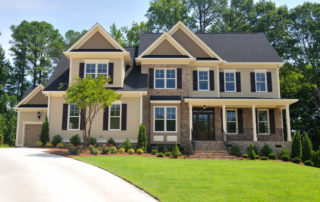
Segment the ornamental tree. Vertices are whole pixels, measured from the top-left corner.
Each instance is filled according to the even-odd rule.
[[[68,88],[64,97],[68,104],[76,104],[77,108],[81,111],[81,125],[84,125],[81,129],[83,134],[83,138],[84,146],[88,147],[88,140],[90,139],[92,124],[94,119],[100,110],[105,108],[111,106],[112,102],[121,99],[121,95],[117,94],[115,90],[105,88],[105,84],[111,79],[109,78],[105,78],[102,74],[98,77],[94,78],[90,75],[84,78],[76,77],[74,78],[75,82]]]

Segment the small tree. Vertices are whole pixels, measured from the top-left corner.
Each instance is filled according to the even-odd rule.
[[[307,160],[311,160],[312,158],[312,144],[308,136],[308,134],[305,134],[302,141],[302,161],[305,162]]]
[[[172,154],[174,158],[178,158],[181,154],[181,153],[178,147],[177,142],[176,141],[174,145],[172,148]]]
[[[140,124],[138,139],[137,147],[138,149],[140,148],[144,150],[142,151],[146,151],[147,147],[147,142],[146,129],[144,125],[145,124]]]
[[[47,115],[43,124],[42,123],[42,128],[40,138],[41,142],[44,144],[49,141],[50,141],[49,134],[49,125],[47,117]]]
[[[300,133],[296,133],[298,134],[294,135],[292,143],[292,156],[291,154],[292,158],[293,158],[297,157],[301,159],[302,155],[302,148],[301,137]]]
[[[121,95],[117,94],[114,90],[105,88],[105,84],[111,79],[107,78],[107,79],[102,75],[98,76],[100,77],[92,78],[90,74],[87,78],[83,78],[75,77],[75,83],[68,88],[64,97],[68,104],[75,104],[81,110],[86,110],[86,113],[81,115],[81,121],[83,124],[82,132],[83,134],[83,141],[85,146],[88,147],[88,141],[90,137],[91,133],[92,124],[95,117],[101,109],[111,106],[112,102],[121,99]]]

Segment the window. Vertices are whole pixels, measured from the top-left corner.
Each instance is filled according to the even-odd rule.
[[[110,122],[110,128],[108,129],[113,130],[120,130],[120,123],[121,105],[119,104],[113,104],[110,108],[110,114],[109,118]]]
[[[257,110],[258,126],[258,133],[261,134],[269,134],[269,121],[268,123],[269,117],[268,110],[266,109],[259,109],[261,110]]]
[[[92,78],[98,77],[100,75],[104,75],[106,78],[108,75],[107,68],[107,64],[105,63],[86,63],[86,67],[85,74],[86,78],[88,75],[92,75]]]
[[[80,127],[80,111],[75,104],[70,104],[69,107],[69,119],[68,126],[69,130],[78,130]]]
[[[198,89],[201,90],[208,90],[208,71],[198,71],[198,87],[199,85]]]
[[[255,73],[256,75],[255,74],[256,82],[256,91],[259,92],[266,92],[266,73],[264,72],[257,72]]]
[[[154,131],[157,132],[176,132],[176,107],[155,107],[154,110]]]
[[[176,69],[155,69],[155,88],[158,89],[175,89],[176,87]]]
[[[237,113],[235,109],[231,109],[233,110],[226,110],[227,116],[227,133],[230,134],[236,134],[237,132]]]
[[[235,92],[235,73],[233,72],[225,72],[225,86],[226,92]]]

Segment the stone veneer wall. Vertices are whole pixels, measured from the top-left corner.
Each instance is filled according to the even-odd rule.
[[[273,152],[278,154],[282,149],[287,149],[291,154],[291,142],[277,141],[263,141],[259,142],[247,141],[229,141],[228,143],[229,145],[233,145],[234,144],[239,146],[240,148],[241,153],[247,153],[247,148],[249,144],[252,144],[256,146],[260,153],[261,148],[265,145],[263,144],[267,144],[272,148]],[[231,152],[231,147],[228,147],[228,151]]]

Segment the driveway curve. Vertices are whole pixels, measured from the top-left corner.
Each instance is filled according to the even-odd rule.
[[[137,201],[141,202],[148,201],[156,201],[154,198],[126,181],[108,172],[96,167],[70,158],[44,153],[44,149],[21,148],[4,148],[0,150],[0,201],[20,202],[21,201],[30,201],[35,202],[42,201],[57,202],[66,201],[70,202],[75,201],[97,202],[104,201]]]

